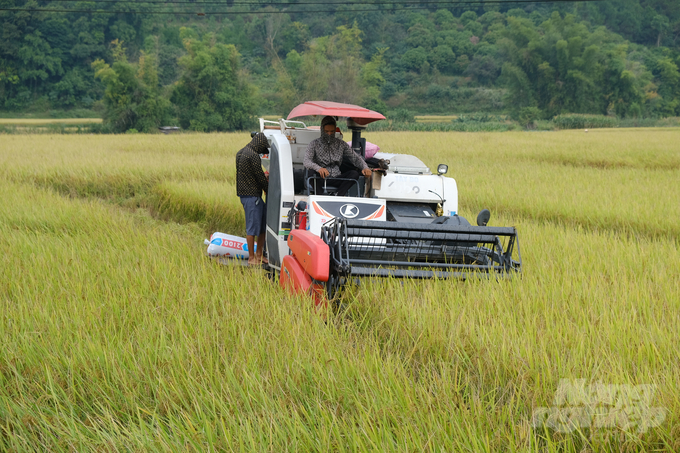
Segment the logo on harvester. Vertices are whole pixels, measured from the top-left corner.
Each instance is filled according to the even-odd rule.
[[[314,213],[322,217],[327,219],[335,217],[343,217],[349,219],[378,220],[383,220],[385,216],[385,201],[376,199],[369,202],[346,203],[343,201],[330,201],[326,200],[320,201],[312,201],[311,205]]]
[[[352,204],[344,204],[340,209],[339,211],[342,216],[349,219],[357,217],[359,214],[359,208],[356,206]]]

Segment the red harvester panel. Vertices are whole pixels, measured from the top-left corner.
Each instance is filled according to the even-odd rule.
[[[301,293],[307,293],[312,284],[311,278],[304,270],[298,261],[291,255],[286,255],[283,259],[279,281],[282,288],[286,289],[290,289],[294,292]]]
[[[329,276],[330,256],[329,248],[321,238],[306,230],[301,230],[297,229],[291,231],[288,237],[287,243],[293,254],[304,270],[313,278],[318,281],[324,282],[328,281]]]

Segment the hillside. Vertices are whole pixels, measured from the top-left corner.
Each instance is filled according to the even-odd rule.
[[[47,2],[2,0],[0,54],[0,111],[9,112],[91,109],[105,112],[107,81],[94,73],[121,58],[138,77],[141,66],[147,76],[139,103],[148,107],[148,99],[166,98],[161,118],[176,118],[184,109],[177,91],[189,66],[180,59],[192,53],[186,43],[200,44],[207,50],[219,45],[233,46],[230,69],[234,76],[230,86],[242,86],[244,115],[283,114],[298,102],[315,98],[357,103],[384,112],[406,109],[419,113],[455,113],[486,112],[549,118],[562,113],[613,114],[621,118],[680,116],[680,54],[677,42],[680,35],[680,4],[670,0],[631,0],[557,4],[495,5],[465,9],[408,9],[397,3],[285,3],[272,7],[264,3],[146,4],[127,2]],[[241,119],[216,129],[239,127]],[[203,116],[226,107],[212,106]],[[278,14],[283,4],[291,14]]]

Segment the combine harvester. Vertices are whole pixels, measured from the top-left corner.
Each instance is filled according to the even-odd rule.
[[[440,163],[435,174],[419,159],[412,155],[378,153],[375,157],[379,165],[369,178],[360,177],[345,197],[333,196],[337,188],[323,182],[323,193],[315,193],[312,178],[305,180],[303,160],[308,144],[320,136],[320,129],[291,119],[306,116],[330,116],[346,118],[347,126],[352,132],[352,149],[363,157],[366,142],[360,135],[369,123],[386,118],[379,113],[354,105],[320,101],[301,104],[290,113],[287,120],[282,119],[277,122],[260,119],[260,129],[270,141],[270,152],[262,158],[264,167],[269,171],[269,191],[267,195],[266,254],[269,262],[268,269],[274,275],[278,274],[281,286],[295,292],[313,294],[319,304],[324,298],[332,301],[346,284],[360,277],[433,278],[467,278],[473,271],[488,276],[508,276],[522,272],[517,233],[514,227],[488,227],[489,210],[480,211],[475,227],[458,214],[458,194],[455,180],[444,176],[449,167]],[[343,137],[338,127],[335,137]]]

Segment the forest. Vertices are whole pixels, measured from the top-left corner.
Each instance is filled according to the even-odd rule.
[[[282,115],[304,100],[322,99],[359,104],[392,116],[402,113],[443,114],[484,113],[547,119],[566,113],[598,114],[627,118],[655,118],[680,116],[680,3],[675,0],[608,0],[585,2],[464,4],[449,2],[402,3],[304,2],[185,2],[0,0],[0,114],[63,111],[76,115],[100,115],[111,131],[148,130],[171,124],[198,131],[241,130],[249,126],[258,114]]]

